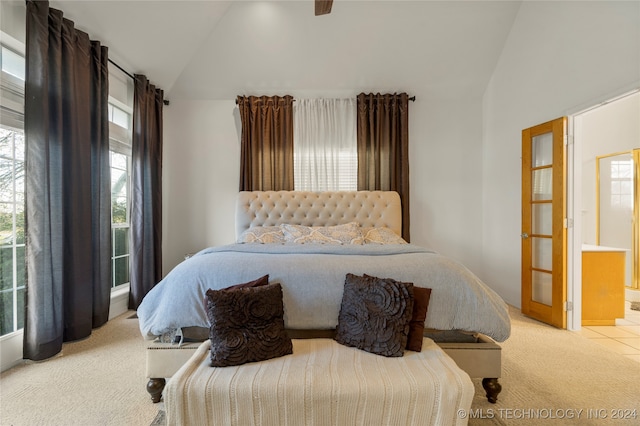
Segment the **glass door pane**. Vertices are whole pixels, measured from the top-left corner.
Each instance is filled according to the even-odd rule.
[[[532,291],[532,300],[545,305],[552,306],[552,268],[553,254],[552,239],[543,237],[551,237],[552,233],[553,187],[553,133],[549,132],[533,137],[531,146],[532,154],[531,228],[534,235],[531,242]]]
[[[552,203],[546,203],[542,204],[532,204],[532,233],[539,235],[552,235]]]
[[[540,269],[548,271],[552,271],[552,240],[549,238],[532,238],[532,267],[536,269]]]
[[[550,306],[552,305],[552,276],[550,273],[537,271],[533,271],[532,280],[532,300],[545,305]]]
[[[552,277],[551,273],[552,269],[552,238],[541,238],[533,237],[532,242],[532,300],[536,302],[551,306],[552,300]]]
[[[532,137],[532,168],[552,165],[553,161],[553,133],[550,132]]]
[[[552,177],[552,168],[545,168],[533,170],[532,181],[532,194],[534,201],[551,200],[552,196],[553,181]]]

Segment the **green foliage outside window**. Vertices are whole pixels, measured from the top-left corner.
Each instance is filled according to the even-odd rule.
[[[22,132],[6,128],[0,128],[0,335],[7,334],[24,327],[25,268],[25,246],[24,183],[24,137]]]

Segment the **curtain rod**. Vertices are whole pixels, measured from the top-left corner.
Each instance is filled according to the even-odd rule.
[[[121,71],[128,76],[133,80],[135,80],[134,76],[128,72],[123,68],[111,59],[108,59],[108,61]]]
[[[128,72],[114,61],[112,59],[108,59],[108,63],[109,62],[133,80],[135,80],[135,78],[132,74]],[[170,104],[169,100],[165,99],[163,99],[163,104],[168,106]]]
[[[413,97],[409,97],[408,100],[410,101],[414,101],[416,100],[416,96],[411,96]],[[238,101],[236,97],[235,103],[238,104]],[[292,100],[295,101],[295,99]]]

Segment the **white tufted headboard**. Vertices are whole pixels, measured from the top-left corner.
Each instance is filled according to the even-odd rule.
[[[290,224],[310,226],[330,226],[357,221],[362,227],[388,227],[401,236],[402,219],[400,198],[397,192],[391,191],[347,191],[325,192],[289,191],[241,191],[238,196],[236,207],[236,238],[248,228],[258,226],[274,226],[282,224]]]

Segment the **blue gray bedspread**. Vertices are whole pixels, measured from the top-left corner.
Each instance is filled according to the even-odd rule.
[[[178,328],[193,326],[209,327],[203,301],[207,289],[219,289],[232,285],[249,281],[269,273],[271,283],[278,282],[282,285],[284,295],[285,327],[295,329],[329,329],[336,328],[346,273],[366,274],[383,278],[391,278],[432,289],[425,327],[443,330],[460,330],[483,333],[498,341],[505,341],[510,335],[510,323],[507,306],[502,298],[459,262],[412,244],[393,245],[232,244],[205,249],[178,265],[146,295],[137,311],[141,332],[145,338],[151,339]]]

